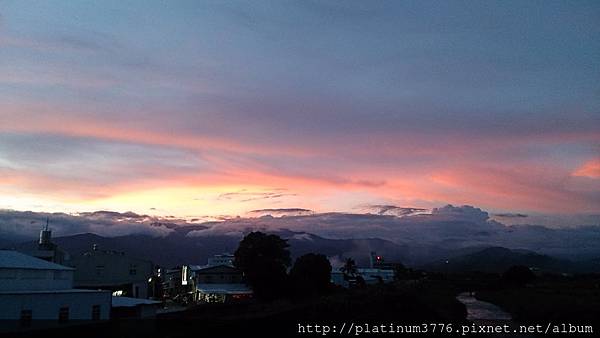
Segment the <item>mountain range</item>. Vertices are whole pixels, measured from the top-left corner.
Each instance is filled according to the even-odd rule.
[[[441,269],[450,267],[454,270],[489,270],[491,266],[505,267],[512,263],[540,266],[553,271],[595,271],[600,255],[600,226],[592,224],[554,228],[526,224],[509,226],[498,222],[481,209],[469,206],[456,207],[451,205],[430,210],[383,205],[374,206],[365,213],[316,213],[303,209],[269,209],[253,211],[260,217],[225,217],[214,220],[185,220],[170,216],[162,217],[107,211],[74,214],[24,212],[0,209],[0,247],[24,249],[33,247],[39,231],[48,220],[56,243],[73,255],[89,250],[95,244],[104,249],[124,251],[136,256],[149,259],[164,266],[187,264],[204,264],[209,256],[220,253],[234,252],[241,238],[250,231],[262,231],[276,234],[288,240],[293,257],[310,252],[326,254],[334,266],[341,265],[345,258],[352,257],[361,265],[368,265],[370,252],[374,251],[391,261],[398,261],[408,266]],[[518,214],[519,220],[526,219],[526,215]]]
[[[513,265],[524,265],[535,268],[542,272],[565,273],[592,272],[600,272],[600,260],[591,260],[574,262],[524,250],[512,250],[501,247],[474,247],[452,250],[445,250],[438,248],[412,247],[377,238],[357,239],[328,239],[312,234],[287,231],[280,231],[275,234],[287,239],[293,259],[307,253],[320,253],[328,256],[334,268],[340,268],[345,258],[353,258],[359,266],[368,266],[370,252],[375,251],[389,262],[400,262],[410,267],[439,272],[465,272],[476,271],[492,273],[501,273]],[[79,255],[90,250],[94,244],[100,249],[122,251],[132,256],[148,259],[161,266],[170,267],[186,264],[204,264],[208,258],[217,253],[234,253],[239,241],[230,236],[215,236],[199,238],[185,236],[185,232],[179,231],[165,237],[155,237],[141,234],[112,237],[105,237],[89,233],[55,238],[54,242],[72,255]],[[13,246],[14,249],[26,251],[37,247],[35,240]],[[427,255],[422,254],[427,251]]]

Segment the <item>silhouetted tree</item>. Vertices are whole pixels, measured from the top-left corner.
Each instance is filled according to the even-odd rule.
[[[533,273],[528,267],[520,265],[515,265],[517,266],[512,266],[507,270],[503,274],[502,278],[504,282],[511,284],[522,286],[534,280],[536,277]]]
[[[401,263],[395,263],[394,266],[394,279],[397,280],[407,279],[408,277],[409,272],[407,268]]]
[[[324,294],[329,290],[331,278],[331,265],[329,261],[324,255],[319,254],[310,253],[297,258],[290,272],[290,277],[293,294],[294,297],[310,297]]]
[[[344,279],[347,280],[352,279],[350,278],[355,278],[358,273],[357,267],[355,261],[351,258],[347,258],[343,267],[340,268],[340,270],[344,275]]]
[[[234,265],[242,270],[247,283],[252,287],[257,298],[264,300],[272,300],[283,295],[287,286],[287,278],[286,269],[290,264],[291,260],[287,242],[276,235],[270,235],[260,232],[252,232],[245,236],[240,243],[238,248],[235,253]]]
[[[359,288],[365,288],[367,285],[365,280],[361,275],[357,275],[354,281],[350,283],[350,287]]]

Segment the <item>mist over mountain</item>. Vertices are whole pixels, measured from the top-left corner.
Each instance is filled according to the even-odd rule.
[[[376,251],[390,260],[398,260],[413,266],[428,264],[450,257],[467,254],[490,247],[501,247],[513,250],[527,250],[565,260],[588,261],[600,257],[600,225],[590,225],[550,228],[538,225],[505,225],[491,218],[487,212],[471,206],[454,207],[450,205],[429,210],[382,205],[369,207],[370,213],[317,213],[304,209],[268,209],[257,211],[260,217],[233,217],[215,221],[191,221],[174,217],[162,217],[105,211],[76,214],[23,212],[8,210],[0,210],[0,245],[5,247],[29,241],[31,245],[48,218],[56,243],[75,253],[89,250],[92,244],[99,244],[102,248],[126,251],[168,265],[187,263],[203,263],[211,254],[235,251],[240,240],[246,233],[258,230],[277,234],[289,240],[293,256],[309,252],[321,252],[334,260],[352,257],[366,265],[370,251]],[[526,214],[513,217],[525,218]]]
[[[91,250],[93,245],[97,245],[99,249],[122,251],[134,256],[150,260],[157,264],[168,267],[185,264],[205,264],[207,259],[216,253],[232,253],[237,249],[240,239],[230,236],[216,235],[202,238],[185,236],[185,232],[178,231],[163,237],[155,237],[139,234],[114,237],[105,237],[89,233],[55,238],[53,241],[72,255],[77,255]],[[344,257],[352,257],[361,265],[366,266],[369,262],[369,253],[376,250],[391,261],[408,261],[408,249],[392,242],[380,239],[327,239],[311,234],[286,231],[278,231],[274,233],[288,240],[293,258],[312,252],[317,252],[327,255],[334,265],[341,265]],[[33,249],[38,245],[34,240],[13,245],[12,248],[19,250]]]

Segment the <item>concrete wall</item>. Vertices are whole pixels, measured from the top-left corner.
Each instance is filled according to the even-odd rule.
[[[32,310],[32,320],[58,320],[59,313],[59,309],[65,306],[69,306],[69,320],[92,320],[92,305],[100,305],[100,320],[109,320],[111,303],[111,292],[97,291],[92,292],[54,293],[7,294],[0,294],[0,320],[19,320],[21,315],[21,310]]]
[[[73,271],[67,270],[49,270],[27,269],[16,269],[0,268],[0,291],[10,291],[29,290],[33,291],[44,290],[50,290],[71,289],[73,286]]]
[[[114,285],[133,283],[136,284],[147,283],[148,278],[153,275],[153,264],[149,261],[129,257],[121,253],[93,251],[86,255],[72,256],[70,263],[76,270],[74,276],[75,286]]]

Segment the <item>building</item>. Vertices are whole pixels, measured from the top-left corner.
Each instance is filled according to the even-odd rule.
[[[47,220],[45,228],[40,231],[40,233],[37,248],[23,251],[27,255],[31,256],[51,262],[62,265],[67,265],[70,258],[69,254],[53,243],[51,238],[52,232],[48,226],[48,220]]]
[[[220,303],[241,301],[246,300],[252,297],[253,291],[243,282],[243,275],[241,271],[233,266],[233,256],[229,255],[217,255],[208,259],[208,264],[203,266],[189,265],[182,267],[182,285],[187,285],[192,301],[196,302],[211,303]]]
[[[110,290],[117,296],[125,296],[137,298],[147,298],[149,294],[149,290],[148,286],[149,280],[154,274],[154,267],[152,262],[145,260],[131,257],[122,252],[111,250],[99,250],[95,244],[91,251],[86,252],[78,256],[72,256],[70,262],[71,266],[75,267],[74,279],[75,287],[80,288],[94,288]]]
[[[364,279],[366,284],[387,283],[394,281],[396,274],[396,269],[399,263],[385,262],[385,261],[383,256],[379,255],[375,252],[371,252],[370,257],[370,268],[358,268],[358,272]]]
[[[357,268],[358,272],[364,280],[366,284],[371,284],[386,283],[393,282],[395,277],[395,271],[391,269],[371,268]]]
[[[174,299],[178,295],[179,295],[183,292],[185,288],[182,284],[182,268],[180,267],[169,269],[159,269],[159,276],[162,281],[163,296],[167,299]]]
[[[331,283],[345,287],[350,287],[358,285],[360,279],[365,284],[373,284],[393,282],[395,280],[397,267],[402,265],[397,263],[387,263],[382,256],[376,254],[375,252],[371,252],[370,257],[370,265],[368,268],[362,267],[356,269],[355,273],[351,275],[347,275],[340,271],[333,271],[331,274]]]
[[[392,270],[396,270],[399,265],[401,265],[401,264],[393,262],[386,262],[383,256],[379,255],[375,252],[371,252],[370,255],[370,267],[371,269]]]
[[[215,266],[208,266],[191,269],[192,274],[191,283],[193,295],[192,298],[194,302],[219,303],[223,303],[231,301],[238,301],[250,298],[252,294],[252,290],[243,282],[243,276],[241,271],[233,267],[225,265],[219,265]]]
[[[151,318],[155,318],[158,310],[162,303],[158,301],[120,296],[118,297],[112,296],[112,312],[111,317],[116,319],[131,318],[144,319]]]
[[[233,255],[229,254],[217,254],[219,255],[215,255],[212,257],[208,258],[208,266],[213,266],[224,265],[233,267],[234,265],[233,263],[235,258]]]
[[[97,321],[109,319],[111,302],[111,295],[108,291],[73,289],[73,279],[74,269],[43,260],[14,251],[0,250],[0,320],[14,327],[8,329],[33,327],[48,326],[62,325],[74,321]]]

